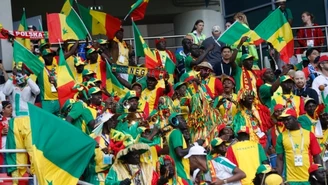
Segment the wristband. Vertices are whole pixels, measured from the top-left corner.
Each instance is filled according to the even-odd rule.
[[[227,179],[225,179],[223,180],[224,184],[228,184]]]

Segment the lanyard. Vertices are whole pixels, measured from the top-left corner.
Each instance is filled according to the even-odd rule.
[[[304,140],[302,128],[300,128],[301,142],[301,147],[300,154],[302,155],[304,148]],[[294,155],[296,155],[296,151],[294,143],[289,130],[288,129],[288,134],[290,141],[291,142]]]
[[[221,70],[222,74],[225,74],[222,62],[221,60]],[[227,74],[225,75],[231,76],[232,70],[232,69],[229,65],[229,74]]]
[[[221,47],[221,44],[212,36],[213,39],[218,46]]]

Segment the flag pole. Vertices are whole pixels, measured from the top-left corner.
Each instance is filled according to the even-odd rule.
[[[84,23],[73,7],[71,5],[71,8],[77,16],[82,23],[82,24],[87,32],[92,42],[92,38],[90,33],[86,27]],[[77,1],[76,2],[77,4]]]
[[[39,25],[43,32],[43,27],[40,19],[38,19]]]
[[[132,28],[133,37],[134,45],[135,59],[136,66],[138,64],[137,57],[137,53],[136,42],[134,30],[134,25],[133,27],[134,24],[133,17],[131,17],[132,25],[131,24]]]

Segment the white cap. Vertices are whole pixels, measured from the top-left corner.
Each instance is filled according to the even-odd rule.
[[[285,0],[276,0],[276,3],[285,2],[287,1]]]
[[[216,32],[217,31],[221,32],[221,30],[220,26],[216,25],[212,27],[212,32]]]
[[[204,147],[197,145],[199,144],[195,142],[194,144],[195,145],[191,147],[187,155],[185,156],[184,157],[184,158],[188,158],[192,156],[194,156],[207,155],[207,153]]]

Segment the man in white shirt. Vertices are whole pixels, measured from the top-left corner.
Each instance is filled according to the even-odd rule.
[[[211,141],[212,150],[211,155],[212,160],[209,161],[209,172],[205,175],[206,181],[210,181],[214,184],[220,184],[237,185],[241,185],[241,184],[240,180],[246,177],[246,174],[228,159],[224,157],[227,149],[226,143],[220,138],[216,138]]]
[[[321,72],[321,75],[317,77],[313,80],[312,87],[318,94],[318,96],[322,98],[321,91],[323,91],[324,95],[324,97],[326,97],[328,93],[328,56],[326,55],[324,55],[320,57],[319,61],[317,66]]]
[[[17,62],[15,68],[16,72],[15,73],[11,78],[9,78],[5,85],[3,89],[3,93],[7,96],[8,96],[11,103],[13,107],[13,117],[26,116],[28,115],[28,103],[34,104],[36,97],[40,92],[40,90],[37,84],[26,75],[26,70],[24,69],[27,69],[23,63],[21,62]]]

